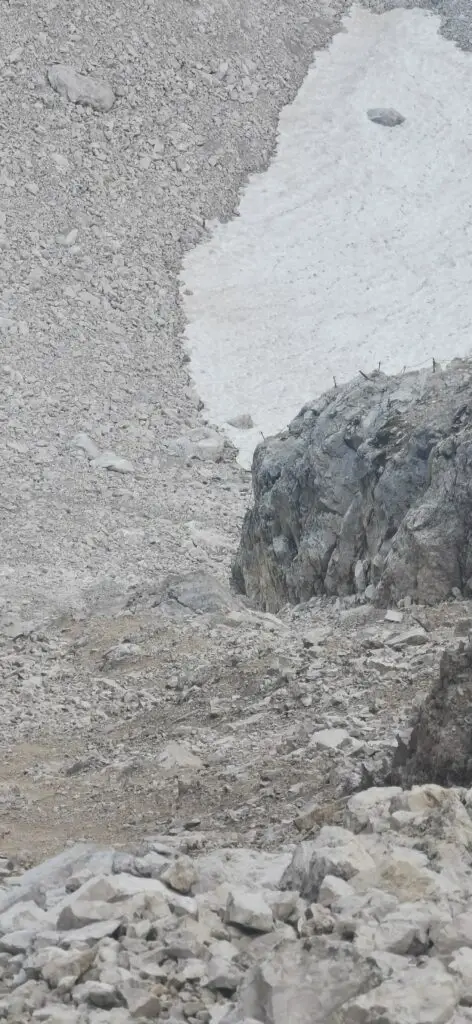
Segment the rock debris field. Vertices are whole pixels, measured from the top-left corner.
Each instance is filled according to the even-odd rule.
[[[346,30],[347,0],[210,4],[206,0],[58,3],[54,0],[5,0],[0,11],[0,469],[0,1019],[15,1024],[133,1024],[155,1019],[180,1024],[459,1024],[472,1020],[472,707],[471,362],[448,340],[433,366],[391,378],[378,371],[300,399],[295,419],[257,449],[251,476],[239,462],[235,442],[260,440],[260,421],[245,392],[216,416],[184,342],[185,316],[204,293],[191,288],[182,270],[233,217],[248,176],[266,170],[273,156],[280,110],[294,99],[317,52]],[[472,42],[470,10],[459,1],[434,3],[434,25],[466,61]],[[368,130],[400,133],[411,119],[397,95],[370,95],[362,112]],[[360,11],[371,23],[398,6],[373,0]],[[404,3],[416,20],[428,16],[429,4]]]

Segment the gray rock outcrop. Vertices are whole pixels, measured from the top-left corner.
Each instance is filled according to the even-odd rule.
[[[429,605],[448,598],[455,589],[468,597],[472,592],[472,547],[470,531],[472,500],[472,362],[456,360],[446,370],[424,371],[389,377],[378,372],[335,389],[304,407],[285,432],[262,443],[254,453],[253,474],[254,507],[245,516],[240,544],[232,569],[236,587],[264,610],[276,611],[287,602],[298,603],[319,594],[346,595],[358,592],[385,604],[407,597]]]
[[[393,764],[393,779],[407,785],[429,782],[445,785],[469,786],[472,780],[472,645],[463,649],[444,653],[441,660],[439,676],[420,711],[408,745],[399,745]]]

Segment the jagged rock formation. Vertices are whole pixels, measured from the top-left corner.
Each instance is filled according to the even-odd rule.
[[[399,744],[393,765],[393,779],[401,784],[410,785],[427,781],[445,785],[469,786],[472,779],[472,645],[456,651],[446,651],[442,656],[438,678],[420,711],[408,745]]]
[[[255,452],[253,467],[254,506],[245,517],[240,545],[232,568],[236,586],[260,607],[276,612],[284,603],[305,601],[315,594],[344,595],[360,591],[384,604],[408,597],[429,605],[447,598],[456,588],[466,597],[472,592],[472,547],[470,536],[472,505],[472,362],[456,360],[445,370],[415,372],[391,377],[378,373],[335,389],[304,407],[285,432],[262,443]]]

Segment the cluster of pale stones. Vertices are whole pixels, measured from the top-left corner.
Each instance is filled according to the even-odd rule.
[[[196,851],[180,837],[151,837],[132,853],[79,844],[19,876],[7,876],[0,898],[0,1017],[9,1021],[40,1021],[49,1024],[127,1024],[154,1019],[205,1024],[314,1024],[464,1024],[472,1019],[472,873],[469,860],[472,840],[472,791],[426,785],[406,791],[398,787],[377,788],[358,793],[349,799],[344,826],[327,826],[297,845],[272,853],[239,847]]]

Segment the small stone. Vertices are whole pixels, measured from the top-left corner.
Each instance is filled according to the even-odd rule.
[[[74,446],[84,451],[89,459],[90,460],[96,460],[100,455],[99,450],[94,441],[85,433],[81,432],[74,437],[73,444]]]
[[[88,969],[92,964],[95,958],[95,949],[88,949],[81,951],[75,950],[67,951],[59,949],[46,949],[41,951],[45,961],[41,969],[41,975],[51,988],[72,988],[77,981]],[[67,978],[67,985],[63,984]]]
[[[63,243],[65,247],[70,247],[74,245],[77,239],[78,235],[78,229],[73,227],[64,237]]]
[[[231,993],[236,990],[242,978],[242,973],[235,964],[221,957],[213,957],[208,964],[207,973],[207,985],[210,990]]]
[[[234,889],[229,894],[227,900],[225,918],[226,923],[238,925],[251,931],[262,932],[271,932],[274,923],[272,911],[270,907],[259,893],[255,892]]]
[[[130,984],[121,987],[120,992],[130,1013],[133,1018],[139,1018],[154,1019],[160,1017],[161,1003],[158,995],[144,988]]]
[[[22,56],[23,52],[23,46],[19,46],[8,55],[7,59],[10,64],[15,64],[19,62]]]
[[[229,425],[237,429],[247,430],[254,428],[254,423],[250,414],[244,413],[230,419],[227,421]]]
[[[461,947],[456,950],[452,959],[448,965],[448,971],[456,976],[460,979],[461,993],[461,1000],[468,1005],[472,1005],[472,950],[468,947]]]
[[[130,461],[117,455],[111,451],[106,451],[94,458],[91,464],[93,468],[102,468],[122,474],[130,474],[134,472],[134,466]]]
[[[383,819],[387,819],[392,809],[391,801],[402,792],[400,787],[373,787],[355,794],[350,799],[347,806],[346,823],[353,832],[358,833],[366,829],[374,831],[377,822]]]
[[[431,945],[430,928],[437,921],[440,928],[443,923],[447,926],[450,920],[448,913],[440,913],[434,903],[404,903],[386,915],[380,923],[373,919],[360,921],[354,944],[357,951],[363,956],[367,956],[375,950],[388,952],[402,956],[417,956],[428,953]]]
[[[287,922],[296,920],[299,912],[301,902],[298,891],[294,891],[287,890],[285,891],[267,892],[266,897],[267,902],[270,906],[274,917],[277,921]]]
[[[322,906],[318,903],[314,903],[307,909],[305,917],[300,920],[298,926],[298,931],[301,936],[318,935],[329,934],[333,932],[335,924],[335,918],[327,907]]]
[[[175,975],[172,976],[181,986],[189,982],[200,981],[205,976],[206,970],[206,965],[204,961],[200,959],[195,958],[187,960],[181,970]],[[165,972],[163,972],[165,978],[166,976]]]
[[[84,900],[76,900],[63,907],[59,914],[56,926],[59,931],[76,929],[99,922],[108,921],[116,919],[118,907],[97,899],[88,901]]]
[[[396,609],[389,609],[385,615],[385,621],[395,623],[401,623],[404,618],[403,612]]]
[[[62,154],[58,153],[51,154],[51,158],[59,171],[65,172],[70,169],[70,165],[67,157]]]
[[[123,1005],[123,999],[114,985],[96,980],[89,980],[75,988],[73,994],[74,1001],[79,1004],[88,1003],[93,1006],[106,1010]]]
[[[350,741],[349,733],[344,728],[334,728],[330,729],[319,730],[312,735],[310,741],[310,746],[314,746],[327,750],[329,749],[334,750],[347,745]]]
[[[49,1003],[44,1006],[34,1011],[31,1018],[36,1022],[44,1022],[44,1024],[81,1024],[81,1017],[78,1010],[72,1008],[61,1003]]]
[[[456,1004],[457,990],[457,982],[437,959],[420,967],[409,966],[367,993],[359,995],[341,1008],[338,1017],[339,1024],[377,1024],[381,1021],[385,1024],[412,1024],[441,1024],[450,1020]]]
[[[334,905],[338,901],[344,898],[351,897],[354,893],[354,889],[344,880],[338,876],[326,875],[320,886],[318,897],[318,901],[321,905],[329,908]]]
[[[454,636],[466,636],[472,632],[472,619],[468,618],[461,618],[456,624],[454,630]]]
[[[466,948],[470,949],[472,946],[472,911],[467,911],[457,915],[448,925],[441,922],[431,928],[430,936],[436,952],[441,955],[445,955],[450,954],[462,948]]]
[[[170,741],[163,749],[159,757],[159,762],[166,771],[173,774],[179,770],[184,768],[196,771],[201,768],[203,763],[201,759],[190,751],[188,747],[175,741]]]
[[[393,108],[371,108],[367,110],[367,117],[373,122],[388,127],[394,127],[404,123],[405,117]]]
[[[428,640],[428,637],[425,631],[419,628],[413,628],[397,635],[386,641],[386,644],[396,650],[401,650],[410,646],[420,646],[426,644]]]
[[[106,84],[97,81],[91,76],[79,74],[70,65],[58,64],[49,68],[47,74],[50,85],[60,95],[73,103],[91,107],[101,111],[109,111],[114,103],[115,97],[112,89]]]
[[[197,873],[191,857],[181,856],[171,863],[160,875],[161,880],[178,892],[184,894],[190,893],[193,886],[197,880]]]
[[[359,560],[355,563],[354,572],[354,580],[357,593],[363,593],[366,587],[365,568],[363,561]]]
[[[313,902],[318,899],[319,889],[324,878],[328,875],[334,875],[348,881],[359,872],[369,873],[375,871],[375,862],[358,838],[346,829],[336,826],[323,826],[315,840],[300,843],[294,851],[291,862],[286,869],[280,883],[281,888],[298,889],[303,897]]]
[[[166,943],[165,954],[167,958],[180,961],[200,959],[205,951],[205,945],[208,941],[209,937],[208,930],[199,922],[192,920],[188,920],[182,925],[166,935]]]
[[[331,630],[327,627],[320,627],[317,629],[313,629],[306,632],[303,637],[303,646],[306,648],[316,647],[323,644],[331,633]]]
[[[22,902],[20,901],[0,915],[0,935],[4,935],[10,932],[17,931],[30,930],[38,931],[48,926],[49,920],[48,915],[32,900]]]
[[[6,952],[13,955],[27,953],[33,944],[37,934],[34,930],[28,929],[24,929],[8,933],[0,938],[0,952]]]
[[[294,820],[295,827],[301,832],[309,832],[315,824],[319,822],[322,811],[319,799],[316,799],[308,803],[302,808],[297,816]]]

